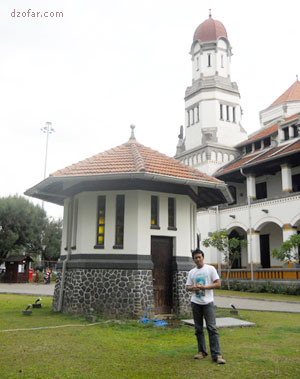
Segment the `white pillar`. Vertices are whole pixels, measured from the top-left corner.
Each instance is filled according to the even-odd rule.
[[[248,175],[247,178],[247,197],[248,197],[252,199],[256,199],[256,189],[255,176],[253,175]]]
[[[247,233],[248,247],[251,246],[251,249],[248,248],[248,264],[250,265],[252,261],[254,267],[255,266],[261,266],[260,244],[260,233],[253,230],[253,229],[249,229]]]
[[[291,167],[287,164],[282,164],[281,167],[282,186],[282,191],[285,192],[291,192],[292,190],[292,180]]]

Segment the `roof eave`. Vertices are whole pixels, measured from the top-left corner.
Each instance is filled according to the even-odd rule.
[[[212,188],[220,190],[228,203],[233,200],[225,182],[209,182],[211,181],[193,179],[176,177],[148,172],[132,172],[130,173],[124,173],[100,175],[69,176],[50,176],[33,187],[25,191],[25,195],[38,198],[43,200],[43,199],[61,205],[63,201],[67,196],[52,193],[45,191],[45,188],[51,184],[58,183],[66,183],[74,181],[81,181],[81,182],[94,180],[95,181],[99,180],[104,181],[110,181],[129,179],[142,179],[152,181],[156,181],[180,184],[192,187],[199,187]]]

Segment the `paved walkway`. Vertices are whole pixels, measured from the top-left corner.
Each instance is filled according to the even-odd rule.
[[[215,296],[215,305],[220,308],[226,308],[230,309],[232,304],[238,309],[249,310],[268,311],[281,312],[296,313],[300,313],[300,296],[299,298],[299,302],[256,299],[243,297]],[[54,284],[46,284],[48,285],[40,284],[12,284],[0,283],[0,293],[8,293],[23,294],[45,296],[52,296],[54,292]]]

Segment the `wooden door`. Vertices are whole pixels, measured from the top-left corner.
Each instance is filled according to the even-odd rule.
[[[270,268],[270,252],[269,235],[267,234],[265,235],[260,235],[260,248],[261,260],[261,264],[263,268]]]
[[[152,272],[154,295],[155,313],[158,314],[166,313],[170,313],[172,308],[172,238],[164,237],[151,237],[151,256],[153,264],[153,270]]]

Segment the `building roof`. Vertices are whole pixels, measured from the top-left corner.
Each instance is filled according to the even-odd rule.
[[[50,176],[57,177],[105,175],[110,174],[139,173],[137,172],[163,175],[191,180],[215,183],[221,183],[221,181],[186,165],[173,158],[167,156],[161,153],[143,145],[137,142],[135,138],[130,138],[126,143],[93,156],[89,158],[52,173]]]
[[[253,133],[251,135],[248,139],[241,142],[237,145],[234,147],[239,148],[248,144],[255,141],[261,140],[269,136],[270,136],[278,131],[278,122],[277,122],[272,125],[268,127],[260,129]],[[299,115],[298,113],[281,120],[280,121],[281,123],[285,123],[290,121],[299,119]]]
[[[136,141],[132,130],[131,138],[126,143],[54,172],[47,178],[25,192],[26,195],[57,204],[63,205],[65,199],[85,191],[131,190],[135,189],[182,194],[186,194],[194,200],[199,208],[233,201],[226,184],[222,181],[203,173],[159,152],[143,145]]]
[[[258,164],[269,161],[274,160],[281,157],[295,153],[300,153],[300,140],[298,140],[282,145],[265,149],[255,154],[250,154],[237,159],[219,170],[215,176],[220,177],[225,174],[239,170],[242,168],[246,168]]]
[[[300,100],[300,83],[298,79],[297,77],[297,80],[280,96],[269,106],[271,107],[284,102],[291,101],[295,101]]]
[[[223,24],[219,21],[213,19],[210,14],[210,17],[198,26],[194,34],[193,40],[200,40],[201,42],[214,41],[218,39],[219,37],[223,37],[227,38],[227,33],[225,28]]]
[[[259,140],[267,137],[277,132],[278,128],[278,124],[275,124],[263,129],[261,129],[255,132],[248,139],[243,141],[234,147],[238,148],[246,145],[257,140]]]

